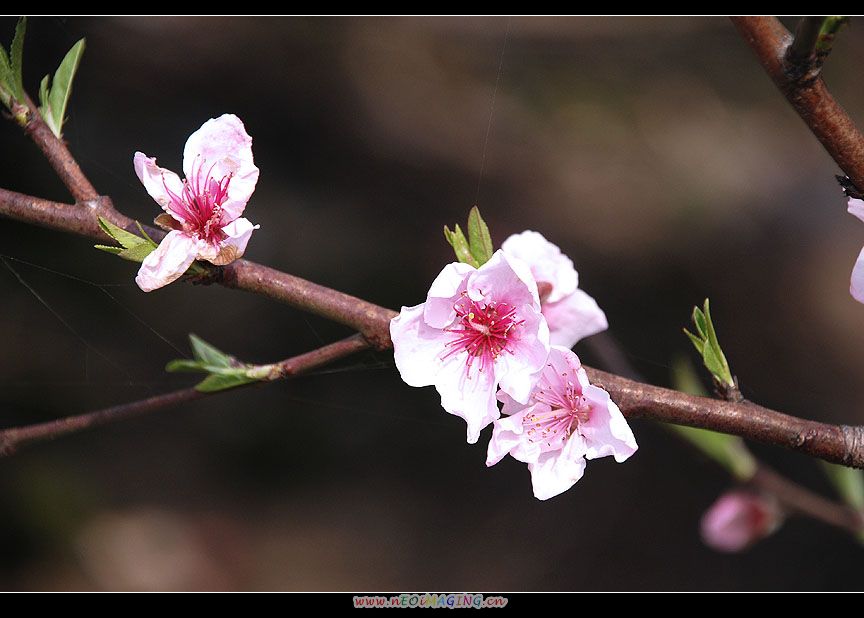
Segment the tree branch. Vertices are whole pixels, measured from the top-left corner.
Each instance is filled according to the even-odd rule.
[[[833,462],[855,467],[864,467],[864,427],[837,426],[797,418],[747,402],[735,403],[697,397],[628,379],[587,367],[591,379],[603,385],[626,415],[709,429],[795,450]],[[271,268],[243,260],[239,260],[222,269],[220,282],[227,286],[260,294],[358,329],[369,344],[378,349],[392,348],[389,332],[389,320],[397,314],[390,310]],[[106,198],[69,208],[47,201],[0,189],[0,215],[92,237],[96,233],[87,217],[95,217],[91,209],[108,209],[111,203]]]
[[[786,98],[838,165],[859,189],[864,187],[864,137],[846,112],[831,95],[822,79],[816,76],[809,80],[806,75],[798,75],[787,59],[786,54],[792,39],[788,31],[775,17],[731,17],[732,21],[741,35],[754,51],[763,67]]]
[[[825,498],[780,475],[775,471],[763,465],[757,471],[748,484],[775,496],[787,510],[816,519],[830,525],[844,529],[854,534],[861,534],[864,529],[864,522],[860,513],[853,509]]]
[[[186,388],[141,400],[114,406],[88,413],[36,424],[0,430],[0,455],[9,455],[27,443],[50,440],[86,429],[177,406],[177,405],[227,391],[201,392],[193,388]],[[276,369],[270,381],[288,378],[311,370],[369,347],[365,339],[359,335],[354,335],[340,341],[298,356],[284,360],[276,364]],[[246,386],[262,384],[254,382]]]
[[[62,140],[57,138],[43,120],[34,103],[28,98],[29,117],[25,127],[25,131],[42,151],[49,163],[75,200],[79,202],[98,199],[99,194],[82,171],[80,167]]]

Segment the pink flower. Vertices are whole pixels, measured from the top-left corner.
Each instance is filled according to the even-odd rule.
[[[251,146],[252,141],[240,119],[228,113],[218,118],[209,120],[188,138],[184,150],[183,170],[186,178],[181,181],[178,175],[156,165],[156,160],[136,151],[134,158],[135,171],[149,194],[167,213],[156,218],[157,224],[169,231],[159,246],[143,262],[135,281],[145,293],[164,286],[181,277],[196,258],[224,266],[242,256],[253,230],[258,228],[241,216],[257,182],[259,171],[254,164]]]
[[[862,249],[853,268],[851,276],[850,293],[858,302],[864,303],[864,249]],[[848,205],[848,212],[864,222],[864,200],[853,198],[849,198]]]
[[[547,364],[527,404],[515,401],[505,393],[499,393],[499,398],[504,404],[503,413],[507,415],[494,423],[493,435],[488,447],[487,466],[495,465],[508,453],[516,459],[529,465],[535,498],[543,500],[556,496],[573,486],[583,475],[587,460],[612,455],[619,464],[629,458],[638,448],[631,430],[619,409],[605,390],[591,384],[577,356],[566,347],[552,346]]]
[[[412,307],[403,307],[400,314],[392,320],[390,328],[396,365],[405,383],[417,387],[434,385],[441,396],[441,403],[445,410],[466,420],[468,443],[476,443],[481,430],[499,416],[495,394],[498,386],[517,401],[527,401],[540,372],[545,364],[549,349],[549,331],[541,312],[536,284],[527,266],[499,250],[479,270],[461,262],[448,264],[432,284],[425,303]]]
[[[782,522],[782,516],[776,501],[766,496],[738,490],[725,493],[704,513],[701,522],[701,535],[705,544],[718,551],[730,553],[740,552],[774,532]]]
[[[558,247],[544,238],[540,233],[529,230],[509,237],[502,245],[502,250],[509,255],[520,259],[528,264],[541,292],[542,311],[549,325],[552,344],[572,348],[579,340],[609,328],[606,317],[593,298],[578,287],[578,274],[571,259],[562,253]]]

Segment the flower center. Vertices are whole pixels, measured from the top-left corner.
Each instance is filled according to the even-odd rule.
[[[507,346],[518,337],[518,329],[525,321],[517,319],[515,307],[507,303],[473,301],[466,292],[462,292],[460,299],[453,305],[458,318],[452,326],[444,330],[453,334],[455,338],[446,344],[450,349],[442,358],[446,358],[461,351],[467,352],[466,372],[477,360],[479,372],[492,366],[497,358],[505,352],[512,354],[513,350]]]
[[[590,407],[581,392],[581,385],[571,380],[569,373],[557,374],[549,364],[531,397],[535,402],[547,404],[551,409],[547,411],[527,413],[523,418],[523,428],[527,429],[528,441],[534,443],[539,443],[543,452],[562,448],[572,433],[578,429],[578,425],[588,421],[590,417]]]
[[[197,236],[201,239],[213,242],[223,241],[226,236],[222,229],[223,204],[226,199],[232,175],[229,173],[217,181],[212,175],[215,163],[205,171],[206,160],[199,155],[193,163],[191,176],[183,180],[183,187],[179,196],[164,186],[171,199],[171,209],[185,221],[184,230]]]

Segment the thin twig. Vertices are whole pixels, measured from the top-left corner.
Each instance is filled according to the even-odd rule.
[[[822,27],[827,18],[823,16],[806,16],[801,19],[797,25],[793,42],[788,47],[785,57],[787,62],[791,64],[804,65],[813,63],[816,58],[816,47],[818,42]]]
[[[785,59],[786,51],[793,39],[788,31],[775,17],[731,17],[732,21],[742,36],[754,51],[763,67],[783,94],[838,165],[858,188],[864,188],[864,137],[846,112],[831,95],[821,78],[810,80],[794,79],[789,73]]]
[[[114,406],[88,413],[36,424],[0,430],[0,455],[9,455],[27,443],[50,440],[86,429],[177,406],[177,405],[227,391],[201,392],[193,388],[185,388],[153,397]],[[298,356],[293,357],[277,363],[277,370],[270,381],[286,378],[300,374],[368,348],[368,344],[362,336],[354,335],[340,341]],[[254,382],[250,384],[261,384],[261,382]]]
[[[32,101],[28,100],[29,114],[25,130],[40,149],[59,178],[67,188],[74,199],[79,202],[98,199],[99,194],[82,171],[80,167],[62,140],[57,138],[44,121]]]
[[[813,518],[833,526],[847,530],[854,534],[860,534],[864,529],[864,522],[860,513],[849,507],[832,501],[819,495],[784,477],[766,466],[760,466],[748,484],[777,497],[786,510]]]
[[[691,396],[589,368],[589,375],[607,389],[626,415],[710,429],[788,448],[830,461],[856,467],[864,467],[864,427],[837,426],[797,418],[750,403],[733,403]],[[353,327],[361,332],[369,344],[378,349],[392,348],[389,332],[389,322],[396,312],[271,268],[243,260],[239,260],[224,268],[221,282],[227,286],[260,294]],[[0,189],[0,214],[20,220],[92,236],[94,225],[76,209],[64,209],[50,202]],[[27,204],[35,204],[36,208],[28,209]]]

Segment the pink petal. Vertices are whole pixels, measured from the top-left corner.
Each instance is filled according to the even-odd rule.
[[[514,306],[533,305],[538,309],[540,308],[537,286],[529,268],[525,263],[498,250],[493,255],[489,261],[468,276],[467,293],[474,301],[483,301],[486,295],[494,291],[501,291],[494,297],[497,302],[506,302]]]
[[[607,329],[608,323],[604,312],[600,309],[595,300],[581,289],[577,289],[571,294],[558,302],[552,303],[547,302],[543,306],[543,313],[548,322],[551,336],[551,344],[572,348],[579,340]]]
[[[503,391],[499,390],[497,394],[497,398],[499,402],[504,403],[501,412],[504,415],[511,415],[516,414],[524,410],[529,407],[526,403],[521,403],[512,398],[510,395]]]
[[[571,259],[562,253],[559,247],[550,242],[541,234],[535,231],[528,230],[518,234],[512,235],[502,243],[501,249],[507,254],[517,258],[528,264],[535,280],[551,284],[552,290],[547,300],[549,302],[556,302],[573,293],[578,288],[578,274]]]
[[[248,219],[240,217],[222,228],[222,230],[228,237],[215,247],[215,255],[208,251],[208,255],[199,254],[199,259],[205,259],[216,265],[226,265],[242,257],[253,231],[260,226],[253,225]]]
[[[534,496],[542,501],[558,495],[569,489],[583,476],[586,464],[584,456],[585,450],[585,444],[579,435],[574,433],[568,440],[563,449],[559,451],[551,451],[541,454],[535,463],[530,463],[528,467],[531,473]]]
[[[444,328],[450,325],[456,317],[456,313],[453,307],[458,295],[465,289],[467,274],[475,270],[471,265],[456,262],[446,265],[433,282],[428,294],[424,314],[427,325],[437,328]]]
[[[184,150],[183,170],[187,179],[191,179],[200,169],[218,181],[228,174],[232,174],[227,200],[222,203],[224,214],[223,221],[231,221],[241,216],[255,188],[260,170],[253,163],[252,139],[247,133],[241,120],[233,114],[225,114],[217,118],[208,120],[188,138]]]
[[[408,386],[419,387],[433,385],[442,365],[440,357],[444,348],[442,343],[440,330],[430,328],[423,319],[424,303],[411,307],[402,307],[401,313],[390,321],[390,332],[394,347],[394,360],[401,377]]]
[[[583,388],[583,394],[591,405],[588,421],[579,424],[579,432],[584,436],[586,443],[585,458],[594,459],[606,456],[614,456],[616,462],[621,463],[630,457],[638,448],[631,429],[617,406],[611,399],[606,391],[594,385],[590,385]]]
[[[864,304],[864,249],[862,249],[856,261],[851,275],[850,292],[854,299]]]
[[[524,412],[512,416],[500,418],[494,422],[493,434],[487,448],[487,456],[486,463],[487,467],[495,465],[522,441],[523,423]]]
[[[145,258],[136,277],[136,282],[143,291],[149,292],[162,287],[174,281],[183,275],[196,258],[197,252],[197,241],[191,236],[181,231],[172,231],[167,234],[158,247]]]
[[[441,405],[449,413],[463,418],[467,425],[467,442],[473,444],[478,442],[480,431],[500,417],[495,396],[496,387],[493,372],[474,371],[466,372],[463,358],[449,357],[444,363],[438,374],[435,385],[441,397]]]
[[[170,215],[181,222],[186,222],[180,214],[171,209],[172,199],[170,193],[179,196],[183,189],[183,184],[179,177],[173,172],[157,166],[155,158],[150,158],[140,152],[136,152],[133,161],[135,171],[150,196]]]
[[[495,363],[495,372],[502,390],[517,401],[527,403],[545,365],[549,354],[549,330],[543,315],[526,306],[519,316],[524,321],[520,328],[522,336],[511,344],[512,353],[503,353]]]
[[[864,200],[853,198],[849,198],[848,202],[847,211],[861,220],[864,221]]]

